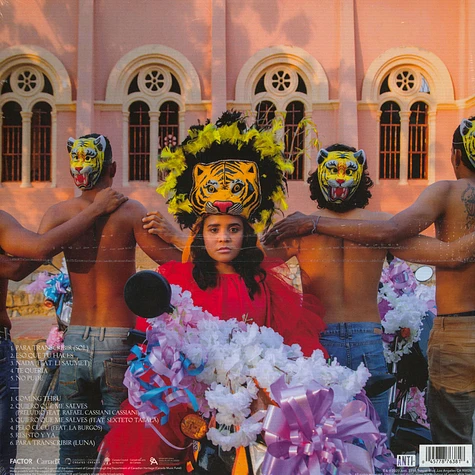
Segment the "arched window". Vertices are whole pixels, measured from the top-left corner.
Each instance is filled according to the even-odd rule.
[[[2,109],[3,120],[2,125],[2,182],[10,182],[21,181],[22,159],[22,125],[21,108],[19,104],[13,101],[5,103]]]
[[[51,182],[54,186],[53,171],[53,155],[52,144],[53,130],[55,126],[54,93],[54,87],[47,75],[35,64],[20,64],[7,72],[0,91],[0,103],[3,102],[2,130],[2,141],[1,180],[5,182],[12,181],[20,181],[22,186],[28,187],[34,182]]]
[[[150,131],[149,136],[149,185],[153,187],[158,184],[157,164],[159,159],[159,152],[164,145],[160,141],[160,125],[163,130],[163,139],[170,133],[165,133],[165,129],[175,126],[173,134],[180,143],[184,139],[186,130],[185,120],[187,107],[192,107],[196,110],[206,111],[206,107],[202,101],[200,79],[196,70],[188,58],[178,51],[165,45],[157,44],[148,44],[132,49],[122,56],[112,69],[107,82],[105,104],[109,104],[114,107],[118,104],[122,104],[122,131],[123,145],[122,168],[124,172],[122,176],[122,186],[127,187],[131,178],[128,173],[130,160],[129,151],[129,124],[130,116],[129,109],[131,104],[137,101],[145,102],[148,106]],[[162,110],[162,106],[168,102],[174,102],[178,108],[171,104]],[[160,118],[162,111],[167,115],[167,111],[171,112],[167,118]],[[178,122],[174,121],[178,115]]]
[[[31,181],[51,181],[51,114],[52,108],[48,103],[40,102],[33,107],[33,111],[31,129],[31,170],[30,177]]]
[[[149,109],[147,104],[141,101],[136,101],[130,105],[129,110],[130,115],[129,118],[129,180],[134,181],[148,181],[150,178],[149,172],[150,168],[150,126]]]
[[[435,138],[437,119],[437,112],[440,107],[445,108],[449,103],[457,109],[452,77],[445,63],[434,53],[419,47],[397,47],[386,50],[368,66],[363,82],[361,94],[361,106],[380,111],[380,117],[374,129],[375,136],[381,138],[380,144],[374,145],[374,153],[380,153],[379,169],[376,183],[387,178],[398,179],[398,184],[404,185],[410,182],[416,185],[426,185],[435,182],[436,148]],[[400,131],[398,140],[399,156],[398,173],[387,175],[384,168],[386,147],[383,142],[384,130],[387,126],[387,113],[383,106],[389,102],[396,103],[399,108]]]
[[[408,66],[401,66],[390,71],[382,80],[379,90],[380,100],[387,99],[380,105],[380,160],[379,179],[397,179],[404,183],[408,180],[428,179],[428,164],[429,106],[431,93],[429,83],[423,73],[416,68]],[[390,100],[391,97],[398,100]]]
[[[126,91],[130,101],[128,120],[129,140],[128,168],[129,172],[127,181],[148,181],[153,186],[165,177],[164,173],[157,171],[156,165],[159,159],[160,151],[166,146],[176,145],[180,140],[180,121],[181,87],[176,76],[166,68],[160,65],[153,64],[143,68],[130,79]]]
[[[294,162],[295,169],[293,174],[287,177],[290,180],[303,180],[305,173],[305,159],[306,139],[305,127],[301,127],[301,122],[310,112],[306,113],[308,108],[307,86],[302,76],[298,70],[285,64],[278,64],[270,67],[261,74],[257,79],[253,89],[255,105],[256,122],[260,127],[269,126],[276,117],[284,117],[285,128],[283,134],[286,157]]]
[[[400,149],[400,133],[401,127],[399,114],[400,110],[399,106],[394,101],[388,101],[381,106],[380,127],[380,166],[379,177],[385,179],[399,179]]]

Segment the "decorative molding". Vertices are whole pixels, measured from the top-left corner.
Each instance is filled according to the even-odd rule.
[[[203,111],[210,112],[210,114],[212,109],[212,105],[211,101],[207,100],[208,101],[201,101],[201,103],[190,104],[186,103],[186,111],[195,111],[199,112]]]
[[[0,53],[0,79],[3,79],[10,71],[19,66],[28,64],[36,67],[46,74],[52,83],[55,101],[58,103],[68,103],[72,102],[72,92],[70,79],[66,69],[61,61],[55,56],[47,50],[39,46],[33,45],[17,45],[3,49]]]
[[[339,110],[340,105],[339,101],[330,101],[326,103],[314,103],[312,106],[312,111],[326,110],[330,110],[335,111]]]
[[[127,86],[130,81],[142,68],[154,65],[164,66],[168,68],[176,75],[182,89],[182,102],[187,105],[191,103],[201,103],[201,90],[199,77],[192,63],[180,52],[164,45],[153,44],[151,45],[145,45],[134,49],[123,56],[116,64],[111,71],[107,84],[105,102],[115,104],[123,101],[127,94]]]
[[[100,111],[121,112],[123,109],[123,105],[120,103],[107,103],[104,101],[95,101],[94,105],[94,109]]]
[[[412,66],[418,68],[425,74],[425,78],[429,84],[431,95],[436,103],[445,102],[445,103],[454,101],[454,90],[450,74],[446,66],[438,56],[431,52],[422,48],[410,47],[398,47],[389,49],[375,59],[369,67],[364,77],[362,91],[362,98],[361,102],[368,103],[374,103],[379,101],[379,88],[386,75],[392,70],[400,66]]]
[[[254,96],[254,88],[257,82],[266,69],[276,66],[279,64],[294,66],[302,76],[308,88],[308,96],[312,103],[324,103],[329,101],[329,85],[327,76],[323,68],[317,60],[307,52],[301,48],[294,46],[281,45],[262,49],[249,58],[240,71],[236,82],[235,97],[235,102],[238,103],[250,104],[253,100]]]
[[[71,102],[73,103],[63,104],[56,104],[55,107],[57,112],[75,112],[76,110],[76,102]]]
[[[365,111],[374,111],[376,112],[380,110],[379,105],[378,103],[368,103],[358,102],[357,107],[358,110]]]
[[[34,105],[39,102],[46,102],[51,106],[53,110],[57,107],[53,96],[49,94],[41,93],[34,96],[23,96],[16,93],[8,93],[0,95],[0,108],[6,103],[12,101],[18,103],[23,111],[31,111]]]

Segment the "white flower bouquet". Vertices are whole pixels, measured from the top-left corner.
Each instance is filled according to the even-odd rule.
[[[320,350],[314,351],[310,358],[304,357],[298,345],[286,346],[281,335],[271,329],[247,322],[244,315],[243,321],[219,319],[193,304],[191,293],[171,284],[173,312],[150,320],[151,327],[147,332],[147,346],[135,351],[137,358],[129,368],[125,380],[129,390],[129,400],[144,419],[164,416],[165,424],[168,408],[162,406],[164,400],[169,407],[186,401],[206,418],[213,418],[218,424],[207,431],[207,438],[224,450],[250,445],[261,434],[265,410],[252,414],[251,405],[258,397],[259,391],[264,391],[273,399],[271,385],[283,375],[287,385],[306,387],[316,383],[333,391],[332,412],[339,413],[361,391],[369,377],[369,371],[362,365],[355,371],[340,365],[335,361],[328,364]],[[166,395],[155,405],[153,397],[144,396],[147,392],[156,391],[161,387]],[[146,383],[142,380],[146,374]]]
[[[383,270],[382,281],[378,295],[378,303],[383,331],[384,354],[388,363],[398,362],[404,354],[410,353],[412,347],[420,338],[424,315],[434,306],[435,294],[435,289],[417,282],[411,269],[404,261],[394,258],[389,267]]]

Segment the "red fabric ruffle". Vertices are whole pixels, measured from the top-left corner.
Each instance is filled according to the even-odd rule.
[[[233,318],[240,319],[245,315],[248,320],[272,328],[283,336],[285,343],[290,345],[296,343],[300,345],[304,354],[308,356],[316,349],[320,349],[328,357],[326,350],[319,343],[319,334],[326,328],[322,318],[324,311],[322,304],[316,297],[308,295],[304,296],[289,283],[280,268],[282,263],[264,261],[263,266],[266,272],[266,278],[260,284],[260,292],[251,299],[243,280],[236,274],[219,276],[217,288],[203,290],[199,288],[192,276],[193,264],[189,262],[185,263],[170,262],[159,267],[158,271],[172,284],[178,285],[191,292],[194,304],[225,320]],[[150,465],[150,460],[167,461],[167,466],[182,465],[192,460],[192,448],[182,451],[176,450],[164,443],[151,428],[147,428],[129,402],[125,401],[121,407],[121,412],[128,411],[134,422],[124,422],[114,417],[110,422],[111,429],[104,439],[101,452],[106,454],[112,462],[102,467],[100,474],[114,473],[133,474],[139,475],[158,468]],[[180,421],[189,411],[185,404],[172,408],[168,423],[163,426],[156,426],[163,436],[174,445],[184,447],[191,441],[180,432]],[[137,318],[136,328],[144,332],[149,325],[145,319]],[[131,461],[143,460],[143,471],[139,463]],[[118,460],[123,460],[123,465],[118,466]]]

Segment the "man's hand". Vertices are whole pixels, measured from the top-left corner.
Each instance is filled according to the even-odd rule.
[[[95,211],[97,212],[98,216],[111,213],[117,209],[123,203],[129,199],[125,196],[123,194],[116,191],[109,187],[102,190],[97,193],[95,197],[94,201],[91,206],[93,206]]]
[[[155,211],[156,212],[149,212],[142,220],[144,229],[148,230],[148,233],[157,235],[166,242],[173,245],[179,249],[184,249],[187,239],[187,235],[178,230],[159,212]]]
[[[265,246],[270,246],[275,245],[283,240],[294,237],[303,236],[315,233],[316,231],[316,225],[318,222],[318,216],[310,215],[306,215],[300,212],[295,212],[275,224],[272,229],[265,233],[261,240]]]

